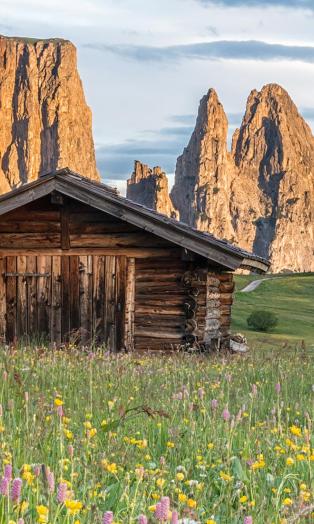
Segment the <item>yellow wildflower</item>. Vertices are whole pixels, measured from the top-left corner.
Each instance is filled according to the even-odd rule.
[[[295,436],[299,437],[302,436],[302,432],[301,428],[295,425],[292,425],[290,428],[290,432]]]
[[[219,475],[221,479],[227,482],[231,481],[234,478],[228,474],[223,472],[222,470]]]
[[[38,518],[37,522],[40,524],[44,524],[48,523],[48,517],[49,511],[48,507],[47,507],[43,505],[39,505],[35,507],[37,508],[36,509],[38,517],[36,518]]]
[[[82,502],[75,500],[66,500],[65,503],[65,505],[70,515],[75,515],[81,511],[83,505]]]

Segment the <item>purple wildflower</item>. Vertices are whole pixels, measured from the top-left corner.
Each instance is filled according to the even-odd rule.
[[[173,511],[172,514],[171,520],[171,524],[178,524],[179,520],[178,516],[178,512],[177,511]]]
[[[12,483],[11,493],[11,497],[12,501],[18,503],[20,499],[21,495],[22,485],[22,479],[20,478],[15,478]]]
[[[103,521],[102,524],[112,524],[113,520],[113,513],[114,512],[109,511],[105,512],[105,513],[103,517]]]
[[[169,497],[163,496],[165,497],[162,497],[160,502],[161,506],[161,510],[163,515],[163,520],[167,520],[170,509],[170,501]]]
[[[157,520],[162,521],[163,519],[163,512],[161,504],[161,502],[158,502],[156,505],[156,507],[154,515]]]
[[[47,479],[48,489],[49,493],[53,493],[55,488],[55,484],[54,473],[50,471],[48,471],[46,477],[47,475]]]
[[[0,494],[3,496],[8,496],[9,494],[9,480],[5,477],[3,477],[0,482]]]
[[[216,410],[218,406],[218,400],[216,399],[212,399],[211,404],[211,408],[214,410]]]
[[[231,416],[229,411],[228,408],[225,408],[223,411],[222,416],[225,422],[229,421]]]
[[[200,387],[198,390],[198,396],[201,401],[204,398],[205,394],[205,392],[204,388]]]
[[[12,479],[12,465],[10,464],[6,464],[4,467],[4,477],[9,481],[13,480]]]
[[[34,475],[38,478],[40,476],[41,470],[41,466],[39,465],[35,465],[34,468]]]
[[[148,520],[146,516],[144,515],[140,515],[138,520],[138,524],[148,524]]]
[[[60,484],[59,482],[57,493],[57,499],[58,503],[63,504],[65,501],[67,497],[67,484],[63,482],[61,482]]]
[[[279,394],[281,390],[281,385],[278,381],[278,383],[276,383],[275,388],[276,393]]]

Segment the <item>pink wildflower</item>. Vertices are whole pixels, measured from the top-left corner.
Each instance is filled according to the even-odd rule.
[[[73,445],[69,445],[68,447],[68,451],[70,458],[73,458],[74,454],[74,449]]]
[[[64,413],[62,405],[58,405],[60,406],[57,406],[57,414],[60,418],[64,416]]]
[[[10,464],[6,464],[4,467],[4,477],[9,481],[13,480],[12,479],[12,465]]]
[[[17,522],[17,524],[24,524],[25,522],[23,518],[19,518]]]
[[[48,489],[49,493],[53,493],[55,488],[55,484],[54,473],[50,471],[48,471],[46,477],[47,475],[47,479]]]
[[[162,497],[160,502],[161,506],[161,511],[163,516],[163,520],[167,520],[170,509],[170,501],[169,497],[168,497],[164,496],[166,497]]]
[[[281,386],[280,383],[276,383],[275,388],[275,389],[277,393],[278,394],[279,394],[281,390]]]
[[[204,387],[203,389],[202,387],[198,389],[198,396],[201,401],[203,399],[205,395],[205,392]]]
[[[216,410],[218,406],[218,400],[216,399],[212,399],[211,404],[211,408],[214,410]]]
[[[156,507],[154,515],[156,519],[160,521],[164,520],[163,517],[163,512],[161,504],[161,502],[158,502],[156,505]]]
[[[144,515],[140,515],[138,520],[138,524],[148,524],[148,520],[146,516]]]
[[[39,465],[35,465],[34,468],[34,475],[38,478],[40,476],[41,470],[41,466]]]
[[[3,496],[8,496],[9,494],[9,480],[5,477],[4,476],[0,482],[0,494]]]
[[[63,504],[65,501],[67,497],[67,484],[63,482],[61,482],[60,484],[59,482],[57,493],[57,499],[58,503]]]
[[[113,520],[113,513],[114,512],[109,511],[105,512],[105,513],[103,517],[103,521],[102,524],[112,524]]]
[[[226,420],[226,422],[229,421],[231,416],[229,411],[228,408],[225,408],[223,411],[222,416],[225,422]]]
[[[22,479],[18,478],[15,478],[12,483],[11,493],[11,497],[12,501],[18,503],[20,499],[21,495],[22,485]]]
[[[177,511],[173,511],[172,514],[171,520],[171,524],[178,524],[179,520],[178,516],[178,512]]]
[[[253,524],[253,520],[252,516],[248,516],[244,517],[244,519],[243,524]]]
[[[256,384],[253,384],[252,387],[252,395],[255,397],[257,394],[257,388]]]

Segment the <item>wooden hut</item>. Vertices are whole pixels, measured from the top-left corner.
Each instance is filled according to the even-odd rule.
[[[0,337],[8,342],[23,338],[42,339],[58,344],[72,340],[77,342],[103,344],[112,351],[126,350],[169,349],[195,343],[208,347],[228,347],[233,289],[233,271],[241,267],[263,272],[269,267],[267,261],[181,223],[127,200],[105,185],[89,180],[65,169],[45,176],[0,197]]]

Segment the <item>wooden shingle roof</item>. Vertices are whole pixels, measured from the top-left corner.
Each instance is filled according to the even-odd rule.
[[[77,174],[66,168],[43,176],[33,182],[23,185],[0,197],[0,216],[10,211],[42,197],[54,191],[58,192],[123,220],[131,224],[156,235],[216,263],[229,270],[234,270],[241,267],[260,272],[266,272],[270,265],[268,261],[231,244],[224,240],[219,239],[208,233],[199,231],[181,222],[156,212],[119,195],[116,190],[102,183],[92,181]]]

